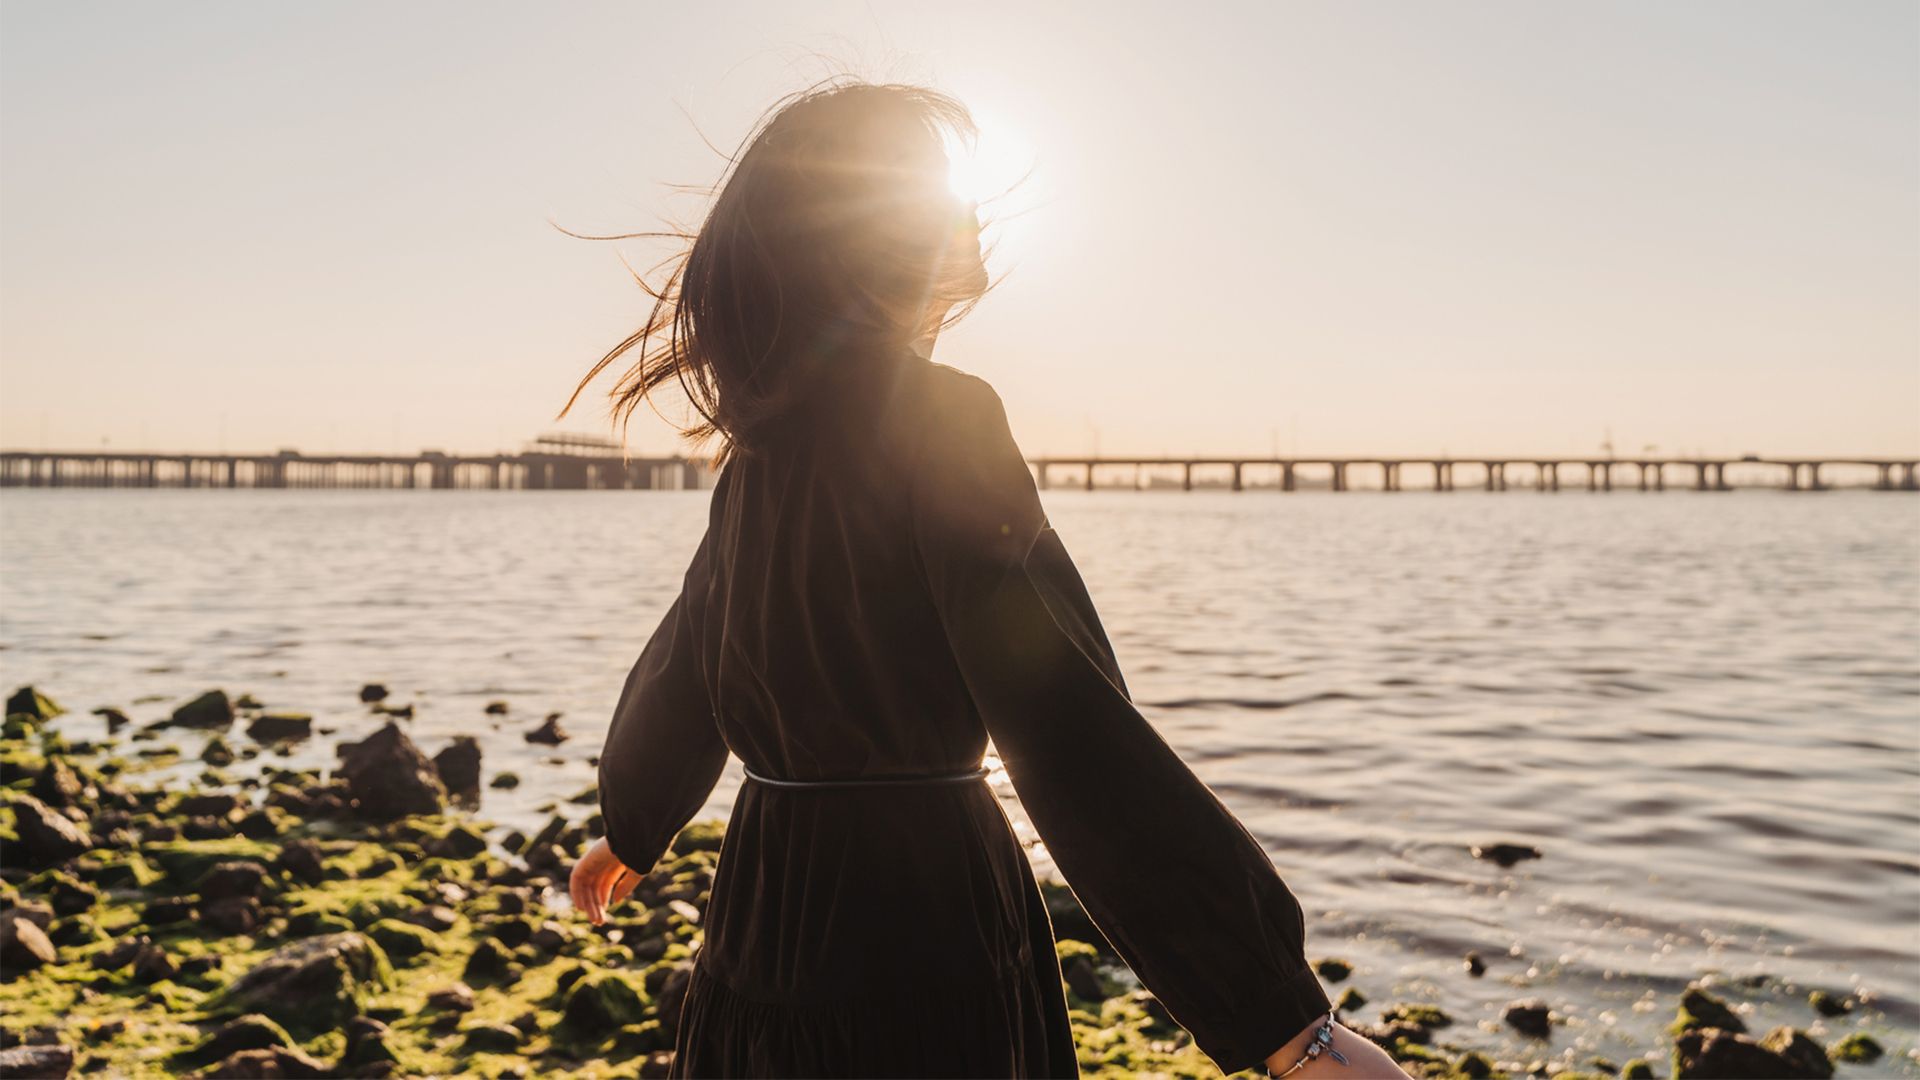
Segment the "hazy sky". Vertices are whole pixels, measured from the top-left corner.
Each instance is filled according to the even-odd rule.
[[[1029,453],[1271,453],[1583,453],[1611,434],[1622,451],[1920,454],[1920,4],[1886,3],[1287,3],[1228,5],[975,3],[488,4],[9,3],[0,8],[0,446],[495,450],[556,427],[605,431],[601,400],[557,426],[551,419],[582,372],[638,323],[644,300],[615,256],[646,248],[575,240],[555,231],[626,232],[699,207],[664,184],[711,182],[722,164],[700,137],[730,148],[772,99],[842,66],[872,77],[930,81],[974,105],[993,143],[1036,167],[1003,237],[1005,284],[935,354],[996,384]],[[645,413],[631,435],[640,450],[670,450],[671,430]]]

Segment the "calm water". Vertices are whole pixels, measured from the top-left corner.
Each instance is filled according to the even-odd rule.
[[[1150,493],[1049,491],[1049,511],[1092,588],[1142,709],[1263,842],[1309,909],[1311,954],[1346,956],[1372,1001],[1437,1000],[1466,1022],[1449,1034],[1522,1060],[1663,1053],[1677,990],[1700,972],[1723,972],[1728,996],[1756,1004],[1749,1026],[1807,1025],[1828,1040],[1865,1026],[1892,1051],[1879,1065],[1842,1074],[1920,1074],[1910,1054],[1920,1016],[1920,498],[1876,493],[1667,495]],[[249,693],[356,738],[378,724],[356,700],[361,683],[380,680],[417,708],[416,737],[431,754],[455,732],[481,735],[490,769],[514,768],[527,782],[513,795],[488,792],[488,816],[524,825],[594,781],[589,764],[624,676],[676,587],[704,521],[707,493],[8,491],[0,495],[0,683],[36,683],[74,709],[117,704],[144,722],[209,686]],[[1572,1019],[1547,1048],[1528,1049],[1496,1023],[1506,1001],[1536,994]],[[1803,998],[1813,986],[1873,996],[1861,1014],[1820,1025]],[[1532,843],[1545,855],[1507,870],[1468,855],[1470,844]],[[530,748],[520,735],[554,710],[576,737],[556,750]],[[741,777],[734,762],[707,810],[724,817]],[[1490,964],[1479,980],[1460,968],[1468,948]],[[481,712],[500,697],[514,709],[504,721]],[[305,755],[330,761],[331,739]]]

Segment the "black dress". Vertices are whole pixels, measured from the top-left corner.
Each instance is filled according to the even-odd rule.
[[[978,766],[991,738],[1023,806],[1076,897],[1123,958],[1223,1072],[1252,1068],[1330,1008],[1303,953],[1304,913],[1263,849],[1132,705],[1108,639],[1078,572],[1049,520],[994,389],[965,372],[910,355],[853,369],[768,453],[730,460],[713,490],[708,528],[673,602],[626,682],[600,762],[601,807],[612,853],[644,873],[709,797],[731,751],[753,772],[775,780],[956,773]],[[1051,926],[1028,861],[988,782],[792,789],[747,779],[732,809],[678,1029],[673,1076],[1078,1076]]]

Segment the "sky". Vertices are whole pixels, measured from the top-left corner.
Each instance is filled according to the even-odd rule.
[[[993,383],[1028,454],[1587,454],[1609,441],[1623,453],[1920,455],[1920,4],[1892,2],[1274,3],[1169,8],[1163,4],[748,2],[722,5],[389,3],[9,3],[0,7],[0,448],[495,452],[551,430],[608,433],[603,397],[554,419],[585,369],[640,324],[647,304],[620,260],[644,266],[661,253],[643,243],[573,239],[697,219],[701,200],[669,185],[712,183],[730,150],[774,99],[835,72],[932,84],[966,100],[983,124],[983,169],[1030,174],[1004,202],[995,292],[941,340],[934,357]],[[637,453],[679,449],[672,427],[643,410],[628,437]]]

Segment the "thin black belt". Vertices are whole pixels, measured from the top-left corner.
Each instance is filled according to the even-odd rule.
[[[785,788],[854,787],[965,782],[987,778],[989,770],[983,765],[969,771],[943,774],[822,779],[808,780],[776,779],[759,775],[743,765],[743,770],[749,779],[771,786]]]

